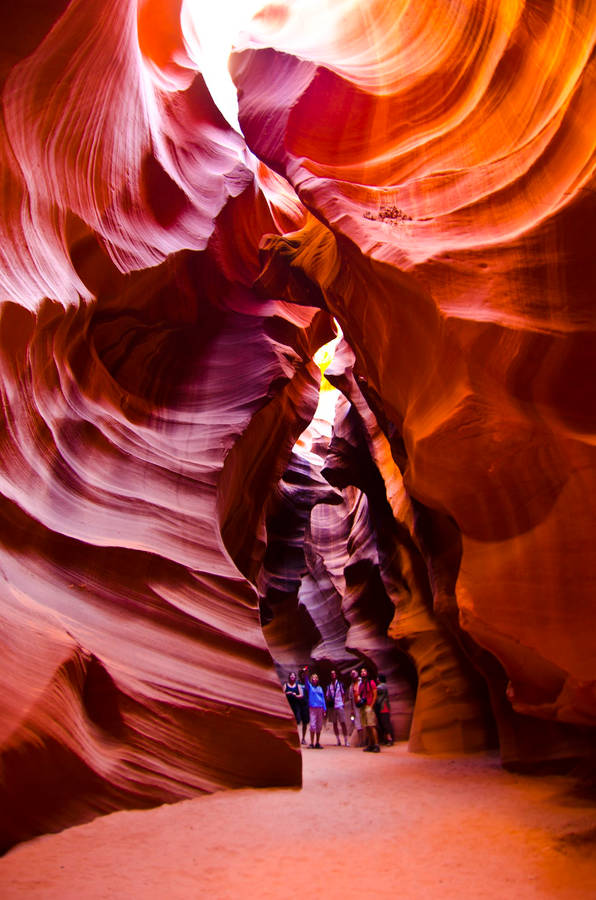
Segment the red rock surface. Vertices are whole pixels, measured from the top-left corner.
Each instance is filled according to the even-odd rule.
[[[393,541],[385,542],[372,513],[376,500],[382,508],[384,487],[378,495],[380,476],[367,457],[367,450],[352,431],[346,447],[339,447],[342,417],[351,406],[341,397],[332,436],[320,432],[317,419],[301,438],[269,507],[267,519],[267,550],[259,583],[262,598],[261,613],[265,637],[283,678],[307,661],[327,685],[331,668],[335,668],[347,687],[350,670],[366,665],[372,673],[384,672],[388,683],[395,739],[409,738],[413,708],[411,663],[406,655],[397,653],[394,641],[386,633],[394,612],[390,589],[385,587],[391,565],[386,558],[394,548]],[[356,487],[342,465],[350,453],[360,454],[364,462]]]
[[[121,284],[117,305],[101,293],[97,302],[68,312],[47,302],[36,316],[8,303],[2,315],[4,421],[2,451],[3,682],[17,681],[16,694],[3,701],[3,841],[41,827],[65,825],[81,812],[170,800],[224,785],[299,782],[300,770],[295,738],[259,625],[256,593],[233,563],[222,539],[229,526],[228,508],[242,509],[242,491],[233,469],[252,460],[241,448],[255,422],[275,417],[277,429],[260,432],[250,446],[264,461],[291,445],[299,416],[292,395],[303,396],[311,375],[299,348],[309,334],[286,317],[281,304],[269,304],[267,322],[284,324],[286,344],[265,335],[264,317],[245,303],[242,313],[226,307],[226,293],[219,294],[217,308],[206,294],[189,293],[188,285],[206,276],[193,257],[180,256],[158,269],[114,281]],[[47,793],[57,793],[67,781],[66,797],[53,809]],[[302,311],[303,325],[320,313]],[[43,808],[35,809],[38,790]],[[258,374],[249,372],[258,358]]]
[[[143,806],[225,786],[299,783],[297,740],[258,618],[258,592],[281,591],[285,613],[264,624],[278,665],[308,651],[348,662],[351,651],[379,656],[384,668],[407,654],[418,670],[412,749],[476,748],[491,740],[488,695],[504,762],[519,764],[583,755],[596,726],[594,494],[595,471],[594,46],[596,3],[422,3],[382,1],[274,4],[237,26],[226,17],[242,134],[230,127],[208,92],[206,20],[182,0],[75,0],[7,11],[1,49],[0,380],[1,391],[0,538],[3,697],[0,701],[1,845],[123,806]],[[334,375],[344,394],[324,469],[303,471],[310,491],[286,536],[274,516],[301,492],[287,489],[292,446],[315,412],[318,376],[312,353],[331,336],[330,314],[339,321],[354,358]],[[370,598],[372,578],[383,592],[382,616]],[[296,549],[303,533],[306,574]]]

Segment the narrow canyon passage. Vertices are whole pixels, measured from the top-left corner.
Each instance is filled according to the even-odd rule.
[[[537,773],[582,771],[596,785],[596,474],[596,91],[596,0],[444,0],[41,0],[6,7],[0,53],[0,764],[0,900],[6,897],[281,898],[303,893],[341,897],[594,898],[595,815],[570,780]],[[355,748],[302,753],[281,684],[303,665],[327,687],[333,668],[344,685],[362,666],[386,688],[396,746],[370,759]]]
[[[4,899],[61,900],[84,896],[89,900],[128,900],[132,898],[180,900],[208,896],[217,900],[291,900],[300,895],[347,900],[364,897],[447,900],[454,898],[536,900],[585,900],[596,895],[594,804],[579,796],[576,783],[566,775],[537,778],[504,772],[496,756],[481,754],[464,758],[428,758],[407,753],[405,743],[386,748],[377,756],[362,754],[358,748],[335,748],[328,729],[323,734],[324,752],[303,752],[304,789],[246,789],[220,793],[146,811],[124,811],[14,847],[0,862],[0,893]]]

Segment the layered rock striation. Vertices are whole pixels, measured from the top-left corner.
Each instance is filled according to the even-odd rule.
[[[593,137],[586,136],[587,97],[592,95],[593,10],[554,3],[545,10],[529,3],[496,8],[489,28],[488,7],[479,5],[464,31],[452,20],[444,35],[419,6],[394,4],[392,28],[376,31],[358,56],[325,65],[324,39],[300,58],[277,50],[247,50],[233,60],[243,129],[251,148],[288,179],[318,219],[293,236],[266,239],[263,284],[296,301],[319,291],[320,301],[339,320],[382,421],[387,421],[408,494],[416,501],[449,517],[461,541],[461,556],[446,596],[441,583],[434,584],[436,608],[453,602],[462,630],[499,660],[508,676],[508,698],[518,712],[593,727],[594,682],[592,633],[579,624],[593,617],[592,509],[584,500],[593,491],[594,275]],[[286,90],[275,111],[256,86],[265,68]],[[381,68],[390,63],[391,80],[371,78]],[[416,37],[429,52],[415,57]],[[549,60],[538,81],[538,62]]]
[[[18,681],[18,692],[3,709],[2,841],[71,822],[81,813],[171,800],[223,786],[300,782],[296,741],[261,632],[255,591],[233,562],[221,534],[233,544],[230,509],[241,510],[249,497],[258,509],[257,487],[244,494],[249,466],[255,458],[267,466],[260,491],[276,477],[270,461],[283,454],[308,417],[308,396],[317,397],[306,348],[310,328],[317,342],[319,312],[303,313],[300,327],[272,304],[267,323],[283,322],[283,340],[267,337],[264,317],[245,304],[242,313],[226,307],[224,293],[215,307],[206,293],[185,294],[189,283],[199,284],[204,276],[193,257],[180,257],[157,270],[124,278],[117,304],[101,295],[95,303],[68,312],[49,302],[35,315],[7,303],[0,324],[3,348],[2,547],[3,682]],[[61,789],[66,793],[54,809],[46,795]],[[276,429],[255,429],[262,420],[275,419]],[[260,377],[249,374],[257,358]]]
[[[297,737],[274,669],[306,656],[342,663],[378,657],[389,676],[414,750],[477,749],[498,740],[504,762],[519,765],[586,755],[596,726],[593,521],[595,404],[594,232],[594,2],[417,4],[406,0],[252,5],[236,28],[229,9],[224,39],[239,100],[239,130],[231,126],[212,99],[205,19],[185,0],[66,0],[7,11],[0,57],[0,392],[0,592],[2,697],[0,701],[0,840],[1,846],[114,809],[170,801],[227,786],[300,783]],[[291,449],[316,412],[320,376],[312,355],[331,335],[335,316],[348,343],[329,377],[342,390],[333,435],[317,442],[318,463]]]

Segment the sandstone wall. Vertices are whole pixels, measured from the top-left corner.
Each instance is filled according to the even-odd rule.
[[[594,65],[595,3],[566,1],[422,4],[406,0],[270,5],[229,35],[242,134],[229,126],[207,90],[205,42],[190,3],[161,0],[64,0],[7,9],[0,47],[0,392],[0,589],[2,697],[0,701],[1,846],[117,808],[159,803],[224,786],[300,783],[300,761],[295,733],[259,620],[258,602],[279,604],[263,628],[280,660],[325,645],[336,653],[407,654],[418,670],[412,736],[412,749],[475,748],[497,736],[504,761],[517,765],[580,756],[592,745],[596,721],[593,528],[594,458]],[[331,316],[339,321],[350,349],[333,376],[346,395],[323,471],[290,464],[292,446],[315,411],[318,376],[312,353],[331,336]],[[292,529],[276,522],[290,497],[294,505]]]

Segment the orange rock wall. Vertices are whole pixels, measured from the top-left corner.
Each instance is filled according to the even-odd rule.
[[[330,314],[338,319],[354,355],[355,384],[343,384],[384,487],[402,542],[381,580],[394,608],[384,646],[395,640],[419,668],[413,743],[418,750],[483,742],[486,729],[455,654],[462,654],[485,679],[505,761],[578,755],[596,725],[593,520],[594,458],[594,60],[596,5],[592,1],[421,3],[379,0],[270,4],[230,35],[241,135],[215,106],[200,70],[206,57],[192,5],[181,0],[65,0],[7,10],[0,47],[0,387],[2,398],[0,473],[1,767],[1,845],[123,806],[147,805],[229,785],[299,783],[300,763],[295,733],[263,635],[257,609],[268,539],[265,524],[276,508],[292,445],[315,411],[317,382],[312,352],[331,335]],[[378,512],[352,476],[343,502],[313,517],[321,544],[330,530],[365,535]],[[329,543],[310,586],[318,604],[335,595],[349,611],[367,593],[341,575],[347,561]],[[450,717],[435,685],[459,684],[463,715]],[[283,647],[290,620],[271,643]]]
[[[326,59],[323,43],[307,52],[308,62],[274,50],[246,51],[235,58],[233,71],[240,91],[240,119],[250,147],[292,182],[303,202],[326,224],[310,224],[294,236],[267,239],[264,284],[294,299],[309,296],[304,279],[315,285],[355,351],[360,375],[379,400],[379,412],[399,434],[405,486],[414,499],[451,517],[461,535],[462,551],[455,590],[460,626],[500,661],[509,676],[508,698],[519,712],[594,726],[595,652],[592,630],[581,625],[594,617],[593,514],[587,499],[594,491],[594,257],[593,146],[593,71],[594,9],[584,4],[519,4],[448,5],[454,16],[439,29],[441,10],[429,15],[417,4],[391,4],[396,19],[346,60]],[[273,83],[285,83],[279,105],[257,86],[266,69]]]

